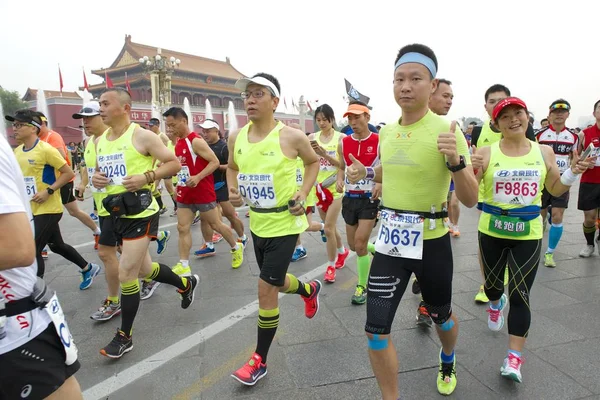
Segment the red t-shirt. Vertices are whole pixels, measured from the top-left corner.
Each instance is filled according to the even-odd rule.
[[[600,129],[598,128],[598,124],[594,124],[593,126],[583,130],[584,136],[584,151],[591,142],[596,148],[600,148]],[[600,161],[596,161],[596,164],[594,168],[586,170],[582,175],[581,182],[586,183],[593,183],[597,184],[600,183]]]
[[[181,163],[182,169],[178,175],[179,181],[183,176],[185,179],[198,174],[208,165],[208,161],[199,156],[193,152],[192,145],[193,140],[205,140],[192,131],[186,138],[178,140],[175,146],[175,153]],[[216,201],[216,194],[214,188],[214,183],[213,174],[211,173],[200,181],[196,187],[187,187],[184,182],[178,181],[177,188],[177,202],[184,204],[207,204]]]
[[[369,136],[361,140],[354,138],[353,135],[347,135],[342,140],[342,152],[346,166],[353,164],[349,157],[350,153],[365,166],[373,166],[378,162],[379,156],[378,152],[379,148],[379,138],[378,134],[371,132]],[[350,184],[346,181],[346,188],[347,192],[354,193],[371,192],[374,182],[363,180],[356,184]]]

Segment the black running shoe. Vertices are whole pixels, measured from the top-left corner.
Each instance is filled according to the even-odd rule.
[[[100,354],[113,359],[119,359],[126,353],[133,349],[132,337],[130,335],[129,337],[122,331],[118,328],[116,335],[109,344],[100,350]]]
[[[181,308],[186,309],[194,302],[194,295],[199,283],[199,276],[197,275],[187,276],[187,288],[183,291],[177,290],[181,297]]]
[[[413,294],[417,294],[421,293],[420,285],[417,279],[415,278],[414,278],[412,286],[412,292]]]

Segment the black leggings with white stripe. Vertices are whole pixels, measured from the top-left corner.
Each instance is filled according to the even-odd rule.
[[[508,331],[511,336],[527,337],[531,321],[530,298],[530,291],[535,279],[540,258],[542,240],[520,240],[496,238],[479,232],[479,238],[480,254],[484,270],[485,283],[484,288],[486,294],[490,301],[498,301],[504,292],[504,281],[505,269],[508,264],[509,276],[509,282],[508,286],[510,307],[508,318]]]

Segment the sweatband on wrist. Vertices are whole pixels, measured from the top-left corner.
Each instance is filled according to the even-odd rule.
[[[566,186],[572,186],[575,182],[576,181],[578,176],[574,174],[571,168],[568,168],[562,175],[560,179],[561,183]]]
[[[374,168],[370,167],[366,167],[366,174],[365,179],[370,180],[374,180],[375,176],[375,172]]]
[[[400,66],[407,63],[417,63],[422,65],[426,67],[430,72],[432,78],[436,78],[437,70],[434,61],[430,58],[420,53],[414,52],[409,52],[400,57],[400,58],[396,63],[394,67],[394,71]]]

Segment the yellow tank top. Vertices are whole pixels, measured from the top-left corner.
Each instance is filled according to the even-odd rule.
[[[510,157],[503,154],[500,148],[500,141],[491,145],[491,153],[488,167],[479,186],[483,189],[483,203],[509,210],[529,206],[541,206],[541,199],[547,172],[542,153],[538,143],[531,142],[531,148],[528,154],[520,157]],[[492,237],[520,240],[528,240],[541,239],[543,235],[542,217],[540,216],[530,221],[524,221],[516,217],[497,216],[482,212],[479,221],[479,231]]]
[[[335,131],[330,141],[327,143],[321,142],[321,131],[315,133],[315,139],[320,146],[323,147],[330,157],[337,159],[338,157],[338,149],[341,132]],[[319,161],[319,171],[316,182],[321,183],[331,176],[337,174],[338,170],[339,169],[334,166],[326,159],[321,157]],[[334,184],[328,187],[332,194],[334,199],[340,198],[343,193],[338,193],[335,189],[335,181]]]
[[[97,160],[100,170],[104,172],[111,181],[106,188],[106,194],[110,195],[123,193],[127,191],[121,182],[125,176],[137,175],[153,169],[153,160],[152,156],[140,154],[135,148],[133,141],[133,134],[138,125],[132,122],[129,127],[121,137],[111,141],[107,140],[108,131],[103,134],[100,138],[97,145]],[[140,213],[132,216],[124,216],[121,218],[144,218],[152,215],[158,212],[158,204],[154,198],[152,203],[147,209]],[[146,184],[141,188],[151,190],[151,185]]]
[[[84,158],[88,175],[88,189],[92,191],[93,197],[99,216],[106,217],[110,215],[105,209],[102,204],[102,200],[107,196],[106,189],[96,189],[92,184],[92,177],[95,173],[97,156],[96,158],[96,150],[93,136],[89,138],[89,139],[84,152]]]
[[[249,143],[248,138],[249,124],[243,127],[236,138],[235,145],[234,161],[239,168],[238,178],[239,191],[251,207],[262,208],[274,208],[286,206],[297,190],[296,178],[298,161],[287,157],[283,154],[280,144],[280,131],[284,126],[280,121],[273,130],[262,140],[256,143]],[[250,210],[250,229],[256,235],[264,238],[277,237],[301,233],[309,226],[305,215],[297,217],[286,211],[280,212],[258,213]]]
[[[481,132],[479,138],[478,138],[476,147],[478,148],[490,146],[495,143],[499,142],[502,136],[501,132],[496,132],[492,130],[490,125],[490,121],[483,124]],[[478,195],[478,202],[481,203],[484,195],[482,186],[480,184]]]
[[[304,164],[303,160],[298,157],[296,164],[296,178],[297,190],[301,189],[303,182],[303,176],[305,171]],[[315,188],[312,188],[305,200],[305,207],[315,207],[317,199],[316,196]]]

